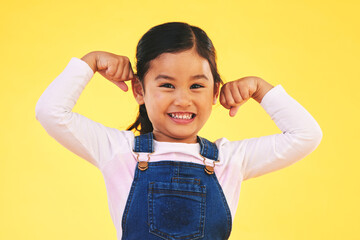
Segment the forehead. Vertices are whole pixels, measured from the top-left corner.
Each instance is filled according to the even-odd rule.
[[[209,64],[207,60],[199,55],[194,48],[192,49],[176,53],[164,53],[160,55],[156,58],[151,61],[149,69],[147,74],[150,77],[156,77],[156,75],[161,74],[176,75],[173,77],[182,77],[186,78],[190,76],[201,74],[205,75],[210,79],[212,79],[211,69]]]

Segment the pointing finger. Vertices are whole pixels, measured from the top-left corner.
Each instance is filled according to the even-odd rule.
[[[239,106],[231,107],[231,108],[229,112],[229,115],[232,117],[234,117],[236,114],[241,105],[237,105]]]
[[[126,92],[128,91],[128,87],[126,83],[122,81],[109,80],[112,82],[116,85],[121,89]]]

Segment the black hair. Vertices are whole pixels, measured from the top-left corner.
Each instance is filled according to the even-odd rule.
[[[182,22],[168,22],[153,27],[145,33],[139,41],[136,50],[136,64],[137,76],[143,87],[144,85],[144,78],[150,66],[150,61],[156,58],[163,53],[175,53],[191,49],[195,46],[198,54],[202,57],[208,60],[215,84],[216,83],[224,84],[217,70],[216,57],[216,52],[211,40],[203,30],[198,27]],[[140,134],[145,134],[153,131],[153,127],[146,110],[145,104],[139,105],[139,112],[136,121],[126,130],[135,130],[140,132]]]

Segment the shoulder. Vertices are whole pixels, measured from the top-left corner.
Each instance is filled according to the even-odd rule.
[[[134,134],[132,131],[124,130],[119,130],[114,128],[110,128],[109,130],[111,139],[111,141],[117,144],[119,148],[124,150],[125,151],[131,150],[133,148],[135,135]]]
[[[95,155],[100,158],[101,165],[100,168],[103,168],[108,165],[113,166],[111,163],[118,162],[123,162],[122,159],[126,159],[130,156],[133,156],[133,151],[132,151],[134,143],[134,134],[132,131],[124,130],[120,130],[116,128],[106,127],[104,132],[102,132],[98,135],[106,135],[106,137],[103,137],[96,140],[99,141],[95,144],[99,146],[99,152]]]
[[[217,147],[218,147],[219,151],[221,150],[223,151],[230,150],[234,148],[238,148],[242,147],[245,143],[245,138],[244,140],[232,141],[228,140],[228,139],[223,137],[218,139],[214,142]]]
[[[222,138],[218,139],[214,142],[217,147],[219,151],[219,159],[227,160],[232,159],[237,159],[241,158],[241,157],[245,151],[246,145],[246,139],[242,140],[235,141],[231,141],[226,138]]]
[[[104,127],[103,131],[96,133],[99,135],[105,135],[106,133],[106,137],[100,138],[98,139],[104,141],[108,141],[106,142],[99,142],[98,144],[103,146],[107,146],[111,149],[108,150],[113,153],[112,154],[116,153],[120,153],[131,152],[134,144],[134,134],[132,131],[124,130],[120,130],[116,128],[108,127]]]

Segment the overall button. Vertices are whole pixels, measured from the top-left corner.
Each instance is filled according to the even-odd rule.
[[[144,170],[148,169],[148,162],[144,161],[140,161],[138,164],[138,169],[142,171],[146,171]]]

